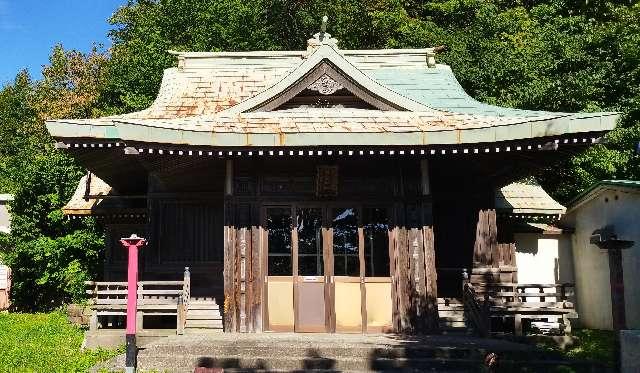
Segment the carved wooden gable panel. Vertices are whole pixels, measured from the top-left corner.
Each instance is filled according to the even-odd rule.
[[[253,109],[252,111],[268,111],[298,108],[321,108],[340,107],[379,110],[405,110],[396,105],[371,93],[352,80],[330,62],[325,60],[312,70],[303,78],[269,101]]]

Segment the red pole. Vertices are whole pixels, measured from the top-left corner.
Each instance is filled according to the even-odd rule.
[[[133,234],[128,238],[123,238],[119,241],[128,251],[128,289],[127,293],[126,340],[126,357],[125,372],[130,373],[135,372],[137,365],[137,357],[136,334],[137,327],[136,323],[137,305],[138,261],[138,249],[146,243],[145,239]]]

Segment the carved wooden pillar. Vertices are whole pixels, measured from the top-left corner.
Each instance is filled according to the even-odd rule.
[[[235,213],[233,201],[233,160],[226,160],[226,168],[224,190],[224,264],[223,272],[224,286],[224,304],[223,311],[225,332],[234,332],[239,330],[239,326],[235,317],[238,310],[236,294],[236,255],[236,231],[233,220]]]
[[[425,333],[435,333],[438,329],[439,319],[437,303],[437,277],[435,257],[435,241],[433,227],[433,207],[430,183],[429,166],[427,159],[420,161],[422,192],[422,227],[421,234],[422,254],[418,259],[420,267],[424,274],[420,284],[420,289],[419,297],[420,301],[418,311],[420,318],[419,331]]]
[[[432,209],[428,170],[428,164],[426,160],[421,162],[420,167],[422,174],[420,192],[421,196],[419,200],[396,207],[397,224],[392,232],[393,244],[392,253],[390,257],[392,269],[393,325],[395,333],[436,333],[438,328],[437,291],[437,278],[435,266],[435,255],[434,238],[432,226]]]

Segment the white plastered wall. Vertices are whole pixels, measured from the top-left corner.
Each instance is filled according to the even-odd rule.
[[[607,225],[613,225],[618,238],[637,242],[633,247],[623,252],[623,263],[627,328],[640,330],[640,194],[637,190],[619,188],[621,189],[608,189],[571,211],[567,219],[573,223],[575,230],[572,241],[578,308],[581,323],[584,327],[598,329],[612,329],[609,268],[608,253],[589,242],[592,232]]]
[[[564,234],[520,233],[515,233],[514,237],[516,245],[516,261],[518,268],[518,283],[523,284],[537,283],[542,284],[547,284],[570,283],[574,281],[572,256],[571,255],[570,237]]]

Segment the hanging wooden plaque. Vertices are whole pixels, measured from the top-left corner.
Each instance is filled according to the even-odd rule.
[[[336,197],[338,193],[338,166],[317,166],[316,189],[316,195],[319,197]]]

